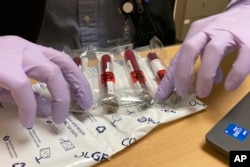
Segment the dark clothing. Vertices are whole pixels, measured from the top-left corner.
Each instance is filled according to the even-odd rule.
[[[45,4],[45,0],[1,0],[0,3],[0,19],[1,23],[0,30],[0,35],[17,35],[29,40],[35,43],[39,32],[43,17],[43,15]]]
[[[0,31],[0,35],[17,35],[22,37],[32,42],[37,42],[38,37],[44,16],[44,13],[46,5],[46,0],[0,0],[0,16],[1,22]],[[150,39],[155,35],[162,41],[164,45],[169,45],[175,43],[175,27],[173,19],[173,12],[175,0],[151,0],[148,4],[143,2],[144,10],[142,14],[135,12],[130,16],[133,23],[134,28],[136,31],[135,35],[133,36],[136,46],[140,46],[147,45]],[[58,41],[52,41],[55,43]]]
[[[175,41],[175,26],[173,18],[174,2],[175,1],[167,0],[152,0],[148,3],[150,4],[143,3],[144,11],[144,12],[140,14],[136,12],[134,12],[131,16],[133,23],[137,33],[136,32],[135,41],[135,45],[142,46],[147,45],[149,41],[153,36],[157,36],[162,42],[165,45],[169,45],[174,43]]]

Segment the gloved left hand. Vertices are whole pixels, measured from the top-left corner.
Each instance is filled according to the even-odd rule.
[[[1,101],[17,104],[20,120],[24,127],[29,128],[34,125],[37,112],[37,104],[31,83],[30,78],[34,79],[40,82],[46,83],[52,97],[52,107],[51,115],[54,122],[59,124],[64,122],[68,114],[70,102],[70,91],[77,99],[79,106],[86,110],[91,107],[93,98],[89,83],[75,64],[71,57],[63,53],[47,47],[40,46],[15,36],[1,36],[0,39],[0,101]]]

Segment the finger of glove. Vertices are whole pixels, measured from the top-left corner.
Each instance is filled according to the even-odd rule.
[[[42,95],[35,94],[35,96],[37,104],[37,116],[42,117],[46,117],[51,116],[52,112],[52,105],[53,105],[51,101],[46,98],[41,96]]]
[[[219,66],[216,72],[216,74],[214,78],[214,83],[220,83],[222,81],[223,77],[223,73],[221,67]],[[201,56],[201,62],[203,60],[202,57],[203,57],[203,53],[199,56]],[[194,84],[196,84],[195,82]]]
[[[178,52],[171,62],[170,67],[168,70],[168,75],[170,71],[171,72],[170,75],[165,76],[165,77],[159,86],[157,91],[156,94],[156,98],[164,100],[162,99],[164,99],[168,97],[174,88],[173,78],[174,74],[173,72],[177,65],[178,60],[179,52]],[[192,24],[185,39],[186,40],[190,38],[194,35],[201,31],[203,29],[217,17],[217,15],[213,15],[215,16],[212,16],[196,21],[193,23]],[[165,92],[167,93],[162,93]]]
[[[59,124],[63,123],[68,115],[69,108],[70,104],[70,95],[68,87],[63,75],[59,67],[55,64],[47,59],[43,53],[40,46],[33,44],[29,44],[29,46],[28,46],[23,54],[23,68],[28,76],[29,77],[36,80],[46,84],[47,87],[51,95],[52,108],[52,112],[51,114],[52,118],[55,123]]]
[[[209,32],[212,34],[207,34],[212,38],[210,41],[206,46],[203,53],[200,68],[197,77],[196,88],[196,92],[197,96],[202,98],[207,96],[211,93],[212,87],[216,77],[218,77],[218,71],[221,61],[230,48],[234,47],[236,45],[231,34],[225,31],[216,31],[214,32]],[[219,79],[221,79],[220,76]]]
[[[35,94],[35,97],[37,105],[37,116],[44,117],[51,116],[52,108],[51,110],[52,106],[51,101],[47,100],[49,99],[44,98],[37,94]],[[2,102],[9,103],[13,105],[17,105],[16,104],[14,100],[9,91],[5,90],[6,89],[1,89],[0,94],[0,101]]]
[[[37,107],[34,95],[32,88],[32,86],[29,79],[25,74],[20,71],[22,71],[20,68],[19,72],[14,73],[16,74],[11,75],[11,73],[8,73],[8,76],[2,74],[1,85],[1,87],[5,89],[5,91],[1,92],[1,98],[6,98],[5,101],[13,103],[13,102],[17,105],[18,109],[19,117],[22,125],[27,128],[31,128],[34,125],[36,116],[36,111]],[[6,71],[2,71],[1,73],[7,73]]]
[[[171,61],[171,62],[168,68],[167,67],[167,72],[166,74],[161,81],[158,87],[156,92],[155,97],[158,100],[164,100],[169,97],[172,92],[174,89],[174,82],[173,80],[174,76],[174,72],[176,68],[178,60],[178,58],[179,54],[177,53]]]
[[[179,96],[184,96],[189,95],[192,88],[192,84],[195,61],[205,46],[208,40],[208,39],[205,33],[201,32],[183,42],[179,52],[179,58],[176,69],[174,75],[174,84],[176,88],[176,91]]]
[[[34,66],[34,68],[30,68],[33,70],[29,70],[28,69],[27,74],[29,77],[44,83],[46,83],[48,89],[51,95],[52,108],[52,112],[51,114],[52,118],[55,123],[60,124],[64,122],[68,114],[70,103],[70,95],[68,87],[63,75],[61,71],[58,66],[46,59],[46,60],[39,59],[39,61],[33,62],[32,66]]]
[[[228,91],[232,91],[239,87],[250,72],[250,63],[249,59],[250,55],[249,56],[250,51],[250,47],[245,46],[240,48],[238,56],[233,65],[230,71],[227,76],[225,81],[225,85],[224,85],[226,90]]]
[[[214,83],[216,83],[217,84],[221,82],[223,78],[223,73],[221,67],[219,66],[217,70],[216,75],[214,79]]]
[[[43,47],[43,52],[46,57],[51,61],[58,65],[63,73],[63,74],[69,85],[72,92],[71,93],[75,95],[74,97],[76,98],[81,108],[86,109],[90,108],[92,104],[93,100],[93,97],[90,86],[87,80],[81,71],[76,65],[70,56],[50,48],[47,48]]]

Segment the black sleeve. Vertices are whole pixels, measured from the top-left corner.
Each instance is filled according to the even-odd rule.
[[[26,39],[32,42],[36,42],[37,37],[39,32],[43,17],[45,5],[45,0],[1,0],[0,3],[0,35],[17,35]]]
[[[136,12],[137,8],[132,14],[130,14],[131,19],[136,30],[136,33],[134,39],[135,47],[148,45],[150,40],[153,36],[157,36],[161,41],[164,45],[170,45],[175,44],[175,38],[176,34],[175,25],[173,14],[175,2],[175,0],[152,0],[148,2],[150,3],[142,3],[142,5],[144,9],[145,10],[141,13]]]

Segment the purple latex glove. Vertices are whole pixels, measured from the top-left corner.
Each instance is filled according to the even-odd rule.
[[[34,44],[21,38],[14,36],[1,36],[0,41],[0,101],[17,104],[20,120],[24,127],[29,128],[34,125],[37,112],[37,106],[42,105],[37,103],[30,80],[30,78],[47,84],[48,88],[52,97],[52,106],[51,115],[54,122],[59,124],[63,123],[68,114],[68,111],[70,103],[70,94],[68,85],[77,99],[79,104],[84,110],[91,106],[93,98],[89,84],[86,79],[70,57],[67,55],[53,49]]]
[[[226,78],[224,85],[227,91],[231,91],[237,88],[244,80],[250,72],[250,30],[249,32],[250,24],[250,0],[241,0],[223,12],[219,14],[194,22],[191,27],[186,38],[181,47],[170,64],[167,76],[164,78],[162,83],[160,84],[156,93],[156,98],[161,100],[168,97],[175,86],[177,94],[181,96],[188,95],[192,87],[194,64],[199,55],[201,56],[201,64],[197,75],[195,91],[198,97],[205,97],[209,95],[211,91],[214,82],[220,82],[222,79],[222,72],[219,66],[223,58],[235,49],[239,49],[239,53],[229,73]]]

